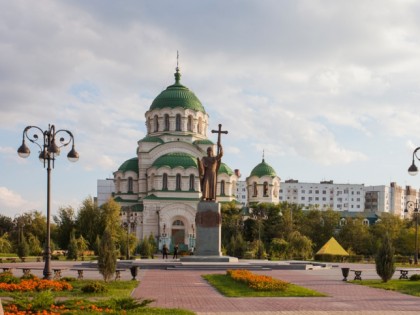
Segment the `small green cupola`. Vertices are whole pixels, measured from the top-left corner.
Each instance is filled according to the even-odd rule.
[[[251,172],[250,177],[255,176],[260,178],[264,176],[276,177],[277,176],[275,171],[270,165],[265,162],[264,158],[263,158],[261,163],[258,164]]]
[[[123,172],[132,171],[138,174],[139,170],[138,163],[138,159],[139,158],[135,157],[124,162],[117,170]]]
[[[180,83],[181,74],[177,66],[175,76],[175,83],[169,86],[156,97],[152,103],[150,107],[149,112],[155,109],[172,108],[180,107],[186,109],[190,109],[201,112],[206,113],[204,108],[197,96],[185,86]]]

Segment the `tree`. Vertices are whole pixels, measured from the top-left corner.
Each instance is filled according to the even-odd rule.
[[[336,212],[331,209],[327,209],[326,211],[321,211],[316,207],[312,207],[309,211],[305,212],[305,216],[304,217],[306,224],[302,225],[300,229],[300,232],[307,237],[312,240],[315,252],[321,248],[331,237],[333,237],[337,229],[340,217],[340,213]]]
[[[0,253],[10,253],[12,249],[12,244],[9,239],[9,236],[7,232],[5,232],[0,238]]]
[[[70,236],[69,243],[67,247],[67,259],[72,260],[77,260],[78,256],[78,251],[77,240],[76,240],[74,231],[71,231]]]
[[[242,233],[243,229],[242,210],[237,204],[237,203],[233,201],[226,204],[222,204],[221,212],[222,216],[222,225],[221,229],[222,237],[222,246],[227,247],[229,242],[232,237],[236,237],[237,235]]]
[[[66,250],[70,242],[70,237],[71,233],[75,228],[76,224],[75,219],[75,212],[72,207],[68,206],[69,207],[63,207],[58,209],[58,214],[52,217],[57,227],[56,228],[55,235],[54,237],[59,247],[60,248]]]
[[[381,278],[384,283],[391,279],[395,271],[395,267],[394,250],[391,240],[387,232],[383,237],[381,245],[375,258],[376,270],[377,273]]]
[[[103,233],[104,229],[101,223],[100,209],[97,206],[94,201],[92,197],[87,197],[82,203],[82,205],[79,209],[76,219],[76,229],[79,234],[82,235],[89,245],[91,250],[93,250],[97,253],[99,247],[95,246],[97,238]]]
[[[108,282],[112,276],[115,272],[116,268],[116,262],[117,258],[116,255],[116,251],[114,242],[110,229],[105,229],[104,233],[100,241],[98,260],[98,267],[99,271],[102,275],[105,282]]]
[[[0,235],[3,235],[4,233],[8,233],[12,231],[14,226],[13,222],[11,218],[3,215],[0,215]]]
[[[371,237],[369,233],[369,227],[363,224],[364,217],[359,217],[351,218],[347,218],[346,224],[342,226],[339,232],[337,239],[342,246],[347,250],[351,250],[353,252],[358,255],[370,255],[372,247]]]
[[[29,255],[38,256],[42,255],[43,250],[41,244],[40,240],[37,237],[30,233],[28,236]],[[50,248],[53,248],[53,244],[52,247]]]
[[[17,254],[19,258],[27,257],[29,254],[29,246],[23,233],[21,233],[21,236],[19,242],[17,246]]]
[[[312,247],[312,241],[307,237],[303,235],[298,231],[293,231],[288,237],[288,242],[289,244],[288,249],[288,253],[289,257],[293,258],[297,258],[306,259],[310,258],[313,256]]]

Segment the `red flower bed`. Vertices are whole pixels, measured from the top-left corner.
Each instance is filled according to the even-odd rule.
[[[63,281],[58,281],[35,278],[28,280],[23,280],[18,283],[0,283],[0,291],[17,292],[15,291],[24,292],[35,291],[50,290],[55,291],[72,290],[72,286],[68,283]]]
[[[245,283],[251,288],[257,291],[283,291],[287,289],[289,283],[281,280],[278,280],[268,276],[254,274],[247,270],[227,270],[227,275],[231,277],[233,280]]]

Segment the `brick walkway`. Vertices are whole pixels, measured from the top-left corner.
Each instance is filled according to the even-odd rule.
[[[133,292],[133,297],[151,298],[155,300],[152,306],[167,308],[181,308],[191,310],[200,315],[220,314],[239,315],[261,314],[272,315],[276,314],[287,315],[300,314],[305,315],[323,315],[338,314],[342,315],[381,314],[420,314],[420,298],[389,291],[370,288],[341,281],[341,269],[335,268],[324,270],[294,271],[278,270],[259,272],[325,293],[329,297],[299,298],[226,298],[221,295],[201,278],[201,274],[218,273],[224,272],[196,271],[140,270],[138,279],[142,282]],[[372,269],[371,271],[364,271],[364,278],[378,278]]]

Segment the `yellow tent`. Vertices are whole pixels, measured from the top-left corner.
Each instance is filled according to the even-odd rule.
[[[332,255],[345,256],[349,256],[349,255],[337,241],[336,241],[334,237],[331,237],[329,241],[323,245],[321,249],[315,254],[318,255]]]

